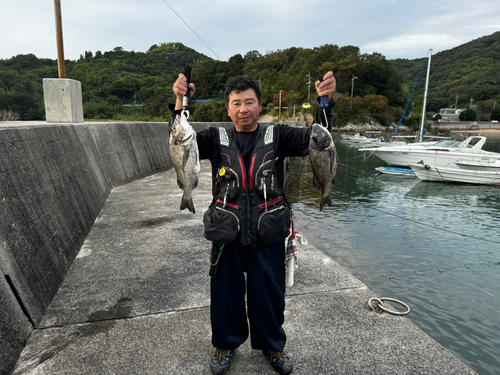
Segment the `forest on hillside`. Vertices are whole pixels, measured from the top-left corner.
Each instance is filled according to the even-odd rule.
[[[264,111],[276,112],[281,91],[283,115],[291,117],[294,110],[313,113],[317,105],[314,82],[327,71],[332,70],[337,80],[335,127],[341,126],[351,121],[363,122],[373,119],[386,126],[399,121],[425,59],[405,60],[388,60],[379,53],[361,54],[358,47],[329,44],[310,49],[296,47],[261,54],[257,51],[250,51],[243,56],[238,54],[225,61],[214,60],[180,43],[165,43],[151,46],[146,52],[126,51],[119,47],[105,53],[85,51],[77,61],[66,60],[66,76],[82,83],[85,120],[164,121],[169,117],[168,105],[175,102],[171,86],[187,64],[193,67],[191,80],[197,85],[191,110],[194,121],[228,121],[223,94],[225,81],[231,76],[242,74],[254,76],[260,82]],[[500,32],[432,56],[427,110],[433,113],[446,106],[469,107],[471,99],[486,117],[500,100]],[[28,54],[0,60],[0,108],[18,113],[21,120],[43,120],[44,114],[42,78],[58,78],[57,60],[44,59]],[[403,124],[415,127],[420,123],[425,77],[423,73],[404,119]],[[309,109],[302,109],[302,104],[309,102],[313,106]],[[199,99],[210,100],[196,104]]]
[[[478,114],[478,120],[488,121],[493,108],[500,109],[500,31],[488,36],[482,37],[452,49],[440,52],[431,56],[431,69],[428,94],[427,109],[436,112],[441,108],[468,108],[473,107]],[[392,64],[402,75],[405,83],[410,84],[417,77],[425,58],[411,60],[403,59],[390,60]],[[416,91],[416,98],[422,98],[424,93],[424,86],[420,84]]]

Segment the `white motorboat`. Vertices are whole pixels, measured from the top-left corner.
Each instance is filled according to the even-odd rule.
[[[415,164],[422,161],[426,164],[439,167],[456,167],[454,163],[459,160],[479,160],[486,157],[491,158],[499,158],[500,154],[481,150],[487,139],[482,136],[472,136],[461,142],[450,140],[445,140],[435,143],[429,142],[425,143],[411,144],[404,146],[380,147],[361,148],[359,151],[370,152],[391,166],[395,166],[408,167],[411,163]]]
[[[495,172],[489,171],[474,170],[446,167],[431,166],[427,164],[421,164],[412,163],[409,165],[419,179],[423,181],[455,182],[474,184],[496,185],[500,185],[500,171]]]
[[[500,158],[498,157],[490,158],[492,157],[483,157],[477,160],[459,160],[455,162],[456,166],[461,169],[474,170],[481,171],[500,172]]]
[[[379,140],[379,138],[372,138],[369,136],[360,135],[359,133],[354,134],[356,135],[350,136],[343,136],[343,139],[347,140],[350,144],[355,143],[370,143],[375,142]]]

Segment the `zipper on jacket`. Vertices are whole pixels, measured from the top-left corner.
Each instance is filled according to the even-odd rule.
[[[240,207],[237,205],[229,203],[225,203],[225,206],[227,206],[234,209],[238,209]],[[221,204],[224,205],[224,202],[220,199],[219,198],[216,202]]]
[[[260,166],[257,171],[256,175],[257,177],[259,173],[263,167],[272,162],[272,160],[269,160],[267,161]]]
[[[261,221],[264,216],[281,210],[285,209],[285,206],[281,206],[279,207],[269,211],[264,212],[259,219],[257,227],[257,230],[260,231],[260,227]]]
[[[272,206],[282,201],[282,197],[280,196],[259,205],[259,208],[262,209],[266,208],[270,206]]]
[[[237,184],[237,188],[239,188],[240,184],[239,177],[235,171],[233,169],[226,166],[227,167],[222,167],[224,168],[228,171],[232,172],[233,174],[236,178]]]
[[[245,166],[242,158],[240,154],[238,152],[238,158],[240,163],[240,167],[242,172],[243,180],[243,188],[247,189],[246,188],[246,182],[247,178]]]
[[[238,233],[240,230],[240,223],[238,217],[233,213],[225,209],[215,206],[216,209],[223,212],[231,214],[236,220],[237,222]]]
[[[250,185],[250,189],[254,188],[253,187],[253,171],[257,154],[258,153],[254,153],[253,157],[252,158],[251,165],[249,173]]]

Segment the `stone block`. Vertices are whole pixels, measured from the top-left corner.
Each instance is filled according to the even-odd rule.
[[[49,123],[84,123],[83,112],[83,107],[81,82],[72,79],[50,78],[44,78],[43,81],[44,99],[45,103],[46,121]]]

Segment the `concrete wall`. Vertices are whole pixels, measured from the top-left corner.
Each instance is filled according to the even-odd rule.
[[[169,168],[173,166],[170,156],[168,144],[168,130],[167,123],[89,123],[92,135],[104,164],[105,171],[113,186],[117,186]]]
[[[113,187],[168,169],[172,167],[168,144],[168,123],[98,123],[62,124],[3,122],[0,126],[0,332],[0,374],[7,373],[14,364],[32,330],[37,327],[64,278]],[[200,131],[211,126],[230,127],[233,123],[192,123],[195,130]],[[305,126],[305,122],[287,123],[292,126]],[[267,126],[273,123],[261,123]]]
[[[430,130],[435,132],[444,130],[467,131],[477,131],[491,129],[500,129],[500,123],[486,122],[475,121],[473,122],[433,122],[430,126]]]
[[[168,146],[167,123],[90,123],[80,124],[10,123],[0,123],[0,335],[0,374],[5,374],[14,363],[32,329],[36,328],[59,287],[113,187],[172,167]]]

